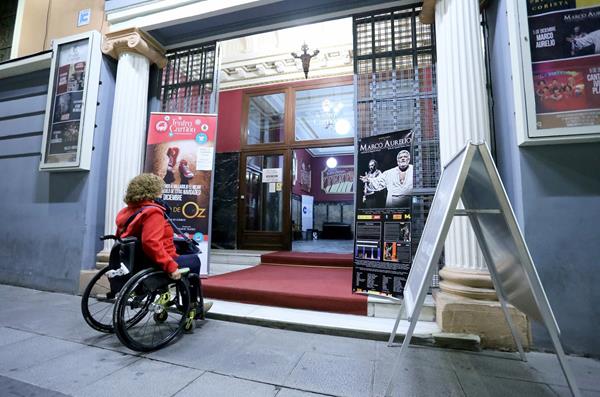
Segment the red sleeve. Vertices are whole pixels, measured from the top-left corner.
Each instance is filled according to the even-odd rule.
[[[178,265],[168,253],[165,249],[162,241],[165,227],[164,226],[165,219],[162,213],[158,211],[148,211],[147,216],[143,223],[141,240],[142,242],[142,249],[149,259],[156,263],[167,273],[172,273],[178,269]]]

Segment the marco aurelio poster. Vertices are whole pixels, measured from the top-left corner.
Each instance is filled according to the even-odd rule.
[[[528,23],[536,108],[536,120],[538,129],[574,127],[600,125],[600,0],[528,0]]]
[[[413,183],[412,140],[413,135],[411,129],[388,134],[358,139],[356,206],[353,284],[353,292],[401,297],[407,279],[411,263],[411,210]]]
[[[210,194],[216,134],[216,115],[172,113],[152,113],[150,118],[146,150],[145,171],[159,175],[165,182],[162,198],[171,208],[171,217],[179,229],[200,244],[201,274],[207,274],[209,231]]]

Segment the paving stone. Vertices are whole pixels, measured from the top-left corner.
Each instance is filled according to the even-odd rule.
[[[537,373],[545,382],[550,384],[567,386],[567,382],[556,355],[536,352],[527,353],[528,366]],[[575,377],[578,386],[582,389],[586,389],[600,391],[600,361],[581,357],[568,356],[567,361],[570,368]]]
[[[326,395],[308,392],[303,391],[295,389],[283,388],[282,388],[276,396],[277,397],[326,397]]]
[[[94,383],[90,384],[74,393],[73,396],[89,397],[124,396],[130,396],[159,397],[170,396],[181,390],[202,374],[202,371],[149,360],[139,360],[133,364],[100,379]]]
[[[54,358],[82,349],[83,345],[44,336],[36,336],[8,345],[0,346],[0,373],[10,376],[11,373],[23,370],[32,366],[44,363]]]
[[[510,396],[545,397],[554,397],[555,395],[551,388],[547,384],[487,376],[483,376],[474,371],[459,371],[457,373],[462,387],[468,397],[501,397]]]
[[[14,343],[27,339],[37,336],[36,334],[4,327],[0,327],[0,346],[8,345]]]
[[[294,368],[303,353],[294,350],[284,349],[266,346],[260,343],[243,346],[220,356],[216,357],[214,364],[215,372],[268,383],[277,384],[282,384],[284,380]]]
[[[130,365],[141,358],[94,347],[85,347],[70,353],[44,362],[21,371],[13,372],[11,376],[23,381],[36,385],[50,388],[70,395],[103,377]]]
[[[410,346],[405,352],[405,356],[399,359],[403,362],[408,363],[415,362],[419,364],[419,366],[432,368],[455,369],[451,357],[455,353],[444,349],[421,346]],[[396,346],[388,347],[386,342],[377,342],[376,359],[385,363],[391,367],[398,359],[398,355],[400,351],[400,346]]]
[[[205,370],[215,370],[216,364],[222,357],[232,355],[244,347],[251,344],[260,327],[255,327],[242,324],[230,323],[214,320],[209,320],[195,329],[193,334],[185,334],[181,339],[165,348],[147,355],[148,357],[180,365],[185,365],[193,368]]]
[[[0,375],[0,389],[3,397],[68,397],[65,394],[49,389],[36,386]]]
[[[386,392],[389,382],[392,381],[392,396],[465,396],[458,382],[458,378],[454,370],[446,368],[440,368],[425,366],[421,366],[419,361],[403,361],[398,367],[394,373],[393,363],[379,361],[375,363],[375,370],[373,386],[373,396],[384,396]]]
[[[175,395],[175,397],[229,397],[233,396],[256,397],[264,397],[275,396],[278,390],[275,386],[236,378],[234,377],[205,372],[205,373]]]
[[[549,386],[553,391],[557,397],[572,397],[572,394],[570,390],[567,386],[549,385]],[[584,397],[600,397],[600,391],[581,389],[580,387],[580,394]]]
[[[304,355],[285,381],[283,385],[287,387],[296,388],[313,392],[345,396],[368,396],[371,392],[371,383],[373,375],[373,362],[363,358],[350,358],[333,356],[309,352]]]

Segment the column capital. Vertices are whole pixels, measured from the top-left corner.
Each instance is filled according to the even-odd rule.
[[[163,68],[167,65],[167,60],[165,56],[165,50],[160,43],[148,34],[137,28],[130,28],[108,33],[104,37],[102,45],[102,52],[118,60],[120,54],[124,52],[133,52],[147,57],[151,63],[156,63],[159,68]]]

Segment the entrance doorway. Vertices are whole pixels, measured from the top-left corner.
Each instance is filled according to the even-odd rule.
[[[293,151],[292,169],[293,168],[291,201],[292,237],[292,250],[299,252],[351,253],[354,233],[354,146],[339,146],[335,147],[297,149]]]

